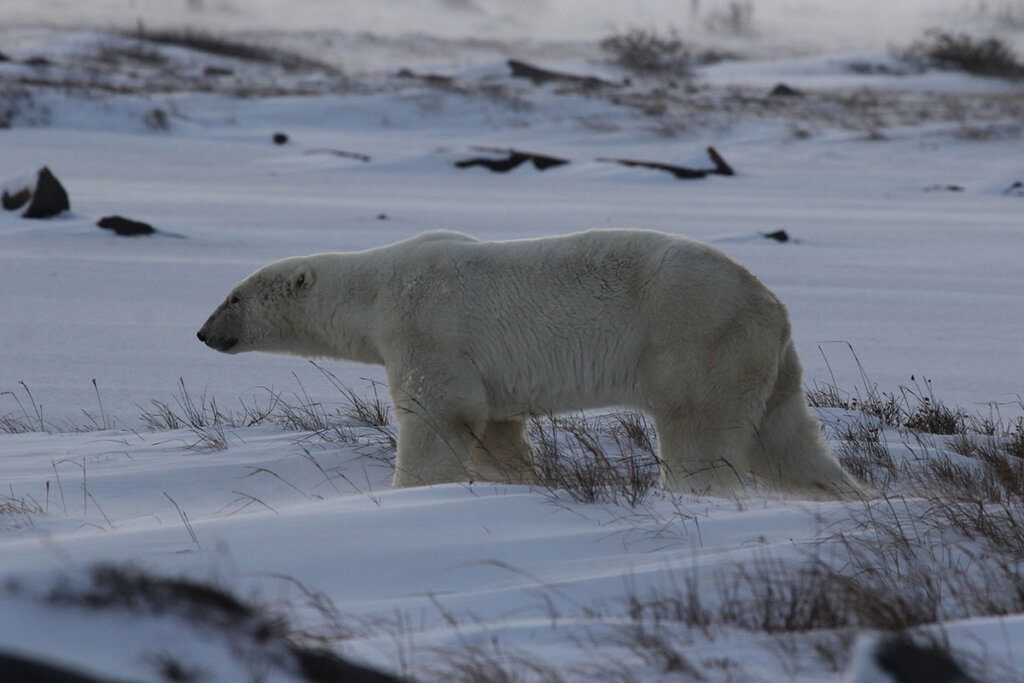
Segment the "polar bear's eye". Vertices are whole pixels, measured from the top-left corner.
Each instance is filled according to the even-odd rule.
[[[240,303],[241,298],[237,295],[235,295],[231,297],[230,302],[232,304],[236,304]]]

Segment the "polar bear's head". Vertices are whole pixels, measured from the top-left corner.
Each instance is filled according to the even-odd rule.
[[[231,354],[252,351],[303,354],[308,343],[308,302],[314,290],[317,275],[309,258],[296,257],[282,260],[261,268],[234,287],[223,302],[214,311],[197,334],[198,339],[215,350]]]

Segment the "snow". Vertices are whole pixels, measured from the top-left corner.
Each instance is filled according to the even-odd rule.
[[[699,68],[693,91],[672,94],[661,117],[604,96],[536,86],[509,77],[503,59],[512,56],[619,81],[624,74],[595,62],[595,41],[612,25],[671,24],[697,31],[684,5],[664,1],[594,12],[590,3],[7,2],[0,8],[0,99],[19,87],[30,87],[32,102],[0,133],[0,182],[22,180],[48,165],[71,194],[72,211],[48,222],[0,211],[0,415],[33,428],[31,433],[0,433],[0,650],[39,655],[108,677],[158,681],[153,657],[166,656],[194,663],[211,681],[253,678],[230,642],[185,627],[175,615],[97,613],[36,598],[65,576],[81,582],[95,563],[133,563],[160,576],[197,577],[284,610],[297,628],[331,634],[328,615],[299,586],[328,599],[352,634],[328,640],[344,655],[426,681],[452,652],[475,646],[502,660],[546,662],[572,681],[627,670],[636,680],[669,680],[673,675],[623,635],[632,632],[631,598],[668,590],[695,575],[707,601],[724,600],[724,576],[769,560],[792,565],[844,528],[852,533],[864,504],[781,501],[761,490],[731,500],[654,495],[639,508],[574,502],[565,492],[481,483],[394,491],[373,430],[357,427],[350,442],[270,425],[227,427],[225,449],[208,451],[185,429],[149,430],[140,415],[158,401],[174,406],[182,389],[228,410],[265,403],[275,396],[335,408],[342,404],[332,380],[298,357],[214,354],[195,339],[197,329],[232,285],[257,267],[277,258],[320,251],[358,250],[401,240],[430,229],[449,228],[487,239],[545,236],[596,227],[648,227],[710,241],[756,273],[788,305],[808,385],[834,383],[845,390],[919,390],[927,377],[936,395],[950,404],[1009,421],[1021,414],[1020,311],[1024,310],[1022,197],[1005,191],[1024,176],[1019,84],[927,71],[850,71],[849,63],[893,64],[888,41],[914,39],[921,28],[964,17],[964,2],[901,3],[882,19],[881,3],[757,2],[752,58]],[[108,77],[131,91],[115,94],[80,86],[93,81],[82,55],[119,39],[92,27],[133,27],[137,16],[153,27],[197,23],[212,30],[248,31],[268,45],[306,45],[306,54],[343,64],[346,78],[272,72],[281,93],[273,98],[145,87],[168,74],[123,70]],[[798,642],[722,625],[715,637],[668,625],[675,647],[710,680],[841,680]],[[1024,620],[1019,616],[964,618],[943,624],[951,639],[994,669],[1020,679]],[[519,148],[564,157],[573,162],[542,173],[525,166],[505,175],[453,166],[477,145]],[[713,144],[739,173],[697,181],[597,161],[602,156],[702,165]],[[229,66],[227,89],[271,78],[249,63],[167,48],[174,69],[199,79],[205,65]],[[336,362],[323,367],[364,396],[384,380],[383,369]],[[22,60],[43,53],[73,86],[26,86]],[[94,224],[101,216],[116,214],[152,223],[162,234],[127,240]],[[454,88],[439,88],[390,76],[400,66],[454,77]],[[785,82],[810,94],[796,103],[773,104],[765,96],[775,82]],[[893,452],[912,461],[923,453],[886,431]],[[849,99],[870,95],[884,120],[868,117]],[[369,162],[309,151],[326,148],[368,154]],[[144,123],[155,108],[168,113],[167,131]],[[293,680],[293,672],[267,663],[266,680]],[[781,245],[760,235],[784,228],[792,239]],[[622,90],[624,98],[647,94],[643,82]],[[841,411],[820,411],[828,422],[850,417]],[[272,145],[271,134],[284,130],[290,142]],[[465,40],[474,34],[495,40],[484,45]]]

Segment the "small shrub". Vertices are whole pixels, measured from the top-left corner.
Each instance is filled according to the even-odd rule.
[[[958,70],[977,75],[1017,79],[1024,78],[1024,65],[1018,59],[1013,50],[1000,39],[994,38],[978,39],[965,34],[955,34],[946,32],[932,31],[927,34],[926,38],[912,45],[904,56],[911,61],[928,63],[939,68]]]
[[[666,37],[652,31],[635,28],[625,33],[606,37],[599,43],[600,49],[609,56],[612,62],[625,69],[643,75],[656,75],[669,74],[682,76],[689,74],[690,50],[673,30]]]

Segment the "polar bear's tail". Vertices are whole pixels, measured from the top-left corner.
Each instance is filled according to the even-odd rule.
[[[749,458],[750,471],[759,479],[774,487],[791,493],[816,499],[859,498],[868,496],[869,492],[844,471],[832,452],[822,434],[819,424],[808,408],[802,382],[802,369],[791,340],[787,339],[782,350],[777,380],[767,403],[765,412],[757,431],[757,441]]]

